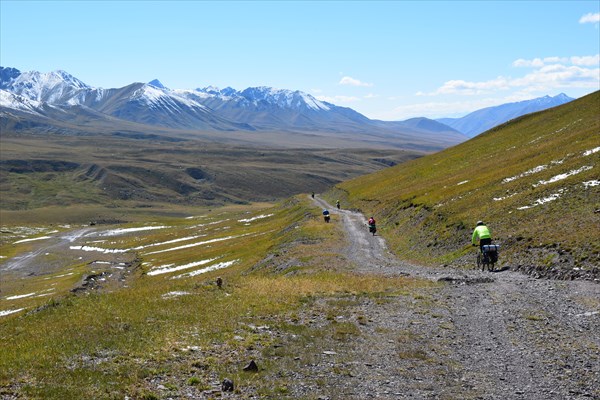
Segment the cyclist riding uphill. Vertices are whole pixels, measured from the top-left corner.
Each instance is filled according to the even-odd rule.
[[[488,228],[482,221],[478,221],[476,227],[473,232],[472,237],[472,243],[475,247],[477,239],[481,250],[484,245],[488,245],[492,242],[490,230]]]

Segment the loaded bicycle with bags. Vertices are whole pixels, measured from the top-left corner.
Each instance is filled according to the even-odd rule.
[[[499,245],[492,244],[492,237],[489,229],[483,221],[478,221],[472,235],[472,242],[473,246],[478,245],[475,243],[479,242],[479,246],[480,250],[477,257],[477,268],[481,268],[483,272],[486,268],[490,271],[494,271],[494,267],[498,260]]]
[[[477,269],[481,268],[483,272],[487,268],[492,273],[495,269],[495,265],[498,261],[498,255],[500,246],[496,244],[487,244],[481,246],[477,258]]]

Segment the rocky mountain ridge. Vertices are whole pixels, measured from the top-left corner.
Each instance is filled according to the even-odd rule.
[[[213,87],[189,90],[169,89],[157,79],[147,83],[133,83],[121,88],[107,89],[91,87],[64,71],[56,71],[48,73],[30,72],[22,73],[15,68],[0,68],[0,112],[6,120],[22,122],[2,124],[7,131],[17,130],[24,125],[29,126],[32,113],[36,118],[45,117],[44,122],[35,123],[55,126],[57,122],[65,123],[80,120],[83,114],[99,113],[98,118],[104,122],[108,118],[155,127],[180,130],[292,132],[317,132],[328,135],[349,135],[353,138],[364,137],[383,146],[393,145],[430,151],[447,147],[467,140],[466,136],[446,126],[438,124],[432,129],[403,123],[372,120],[351,109],[318,100],[309,94],[298,91],[265,87],[253,87],[240,91],[230,88],[220,89]],[[63,116],[46,112],[47,105],[61,111]],[[90,118],[86,118],[86,128],[95,123]]]

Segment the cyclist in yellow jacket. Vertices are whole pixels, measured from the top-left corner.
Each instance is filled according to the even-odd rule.
[[[472,242],[475,247],[477,240],[479,240],[479,245],[481,250],[482,245],[491,244],[492,240],[490,231],[483,221],[478,221],[475,229],[472,235]]]

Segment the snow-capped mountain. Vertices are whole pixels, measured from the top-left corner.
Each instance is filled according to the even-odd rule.
[[[444,118],[435,120],[461,132],[470,137],[473,137],[496,126],[523,115],[543,110],[564,104],[574,99],[562,93],[554,97],[546,96],[529,100],[505,104],[493,107],[484,108],[473,112],[461,118]]]
[[[253,87],[240,91],[231,88],[219,89],[211,86],[194,90],[170,89],[156,79],[148,83],[133,83],[125,87],[112,89],[93,88],[62,70],[48,73],[32,72],[23,73],[13,68],[0,68],[0,90],[4,92],[0,98],[0,116],[7,116],[10,109],[34,113],[50,118],[60,115],[70,122],[77,118],[72,115],[86,114],[86,123],[92,123],[91,118],[97,114],[106,124],[106,118],[110,118],[157,127],[191,131],[247,131],[320,133],[328,135],[360,135],[375,143],[405,143],[412,148],[440,149],[466,140],[465,136],[449,127],[431,130],[424,124],[420,125],[371,120],[354,110],[318,100],[309,94],[298,91],[265,87]],[[62,110],[64,114],[49,115],[42,111],[49,106]]]
[[[318,100],[311,95],[302,92],[266,87],[252,87],[239,92],[229,87],[222,90],[212,87],[202,89],[196,89],[195,94],[202,97],[202,102],[223,117],[252,125],[260,129],[305,129],[338,130],[343,126],[345,130],[365,130],[363,124],[373,123],[368,118],[348,108],[338,106]]]
[[[0,82],[0,88],[32,100],[54,104],[60,104],[74,97],[78,92],[87,90],[91,88],[81,81],[64,71],[55,71],[47,73],[41,73],[36,71],[21,73],[17,70],[13,68],[1,68],[0,75],[2,79]]]

